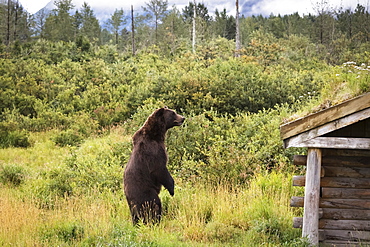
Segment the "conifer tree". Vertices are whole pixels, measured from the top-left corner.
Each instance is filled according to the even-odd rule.
[[[161,22],[163,18],[167,15],[168,10],[167,9],[168,5],[168,1],[166,0],[150,0],[143,9],[147,13],[147,17],[152,20],[154,21],[155,29],[155,40],[154,44],[158,42],[158,26]]]
[[[74,18],[70,15],[70,11],[75,7],[72,3],[72,0],[56,0],[54,3],[56,7],[48,17],[46,20],[44,30],[45,34],[45,38],[54,41],[70,41],[74,39]]]
[[[122,27],[125,23],[126,25],[126,18],[125,18],[123,9],[116,9],[114,13],[108,21],[108,25],[109,25],[111,30],[114,32],[115,40],[115,44],[117,44],[118,46],[119,40],[119,34],[121,29],[122,31]]]

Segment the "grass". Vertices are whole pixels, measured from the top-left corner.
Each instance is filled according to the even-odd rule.
[[[122,176],[123,168],[119,165],[120,159],[113,155],[131,141],[117,129],[107,135],[86,140],[80,147],[73,149],[69,147],[58,147],[52,144],[48,137],[50,133],[33,134],[32,138],[34,143],[32,147],[25,149],[14,148],[0,149],[0,173],[4,171],[4,167],[12,165],[22,168],[25,174],[24,182],[17,184],[12,184],[4,180],[0,181],[0,246],[7,246],[308,246],[300,237],[300,230],[292,229],[292,218],[301,213],[299,209],[294,209],[289,206],[290,197],[300,192],[291,186],[291,174],[286,174],[273,172],[256,175],[247,185],[234,185],[225,181],[217,185],[198,182],[177,182],[174,197],[170,196],[166,190],[160,194],[165,214],[160,225],[132,227],[129,211],[121,188],[117,189],[110,183],[100,182],[115,176]],[[71,189],[70,193],[54,193],[53,187],[67,182]],[[39,191],[42,187],[48,198],[40,197]],[[61,179],[61,173],[68,173],[65,178]],[[46,206],[45,202],[52,202],[52,206]],[[112,168],[101,168],[105,165]],[[122,159],[128,158],[124,154]],[[55,175],[55,169],[59,172]]]

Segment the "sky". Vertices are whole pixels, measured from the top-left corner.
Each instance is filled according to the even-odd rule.
[[[255,16],[260,14],[267,16],[271,14],[278,15],[291,14],[297,12],[302,15],[302,14],[315,13],[313,7],[315,3],[325,1],[323,0],[239,0],[240,12],[247,16],[254,14]],[[132,1],[124,0],[72,0],[73,4],[80,8],[84,2],[87,2],[93,9],[103,7],[106,9],[111,9],[113,13],[115,11],[113,10],[122,8],[126,11],[130,11],[131,5],[133,5],[135,9],[140,9],[150,0],[130,0]],[[216,8],[221,12],[225,7],[229,14],[235,15],[235,0],[196,0],[196,3],[203,3],[208,9],[209,13],[214,13]],[[358,3],[359,3],[366,7],[370,7],[370,0],[327,0],[330,7],[340,8],[340,7],[355,9]],[[36,12],[47,5],[49,2],[55,0],[19,0],[23,7],[25,7],[28,12],[32,14]],[[174,5],[181,11],[191,0],[168,0],[169,9]]]

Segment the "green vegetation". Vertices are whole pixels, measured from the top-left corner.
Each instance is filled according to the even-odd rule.
[[[279,126],[284,122],[327,107],[370,90],[369,70],[368,34],[359,23],[367,22],[368,11],[358,6],[355,12],[342,10],[336,13],[320,12],[316,15],[300,17],[299,15],[241,18],[242,47],[237,58],[235,52],[234,18],[218,10],[214,19],[203,4],[198,5],[197,49],[192,53],[189,34],[193,8],[189,6],[181,13],[177,10],[167,11],[164,3],[160,13],[153,12],[154,6],[148,5],[146,10],[161,19],[154,28],[143,19],[138,26],[136,49],[133,53],[130,49],[129,31],[123,33],[121,23],[128,23],[119,9],[113,14],[109,30],[101,29],[88,5],[72,17],[66,9],[71,7],[63,0],[46,20],[44,28],[8,30],[0,35],[0,170],[0,246],[307,246],[299,230],[292,228],[292,217],[301,214],[301,210],[289,206],[290,196],[303,194],[302,188],[292,188],[291,176],[303,172],[291,164],[292,155],[305,153],[304,149],[284,149],[280,137]],[[175,180],[175,196],[171,198],[165,190],[160,194],[164,208],[163,222],[159,225],[133,227],[122,189],[123,168],[129,157],[131,149],[131,137],[153,110],[166,105],[186,117],[185,125],[170,130],[167,136],[169,159],[168,167]],[[18,27],[26,16],[18,6],[0,4],[0,23],[5,23],[6,8],[13,6],[18,20],[8,27]],[[350,16],[353,24],[350,33],[346,21]],[[71,25],[76,29],[62,30]],[[84,21],[76,23],[76,16]],[[148,38],[147,33],[156,33]]]
[[[291,218],[300,211],[289,207],[289,200],[292,193],[301,193],[291,186],[291,172],[262,172],[248,179],[248,184],[231,183],[224,178],[216,185],[212,182],[201,182],[194,178],[181,180],[177,175],[175,197],[171,198],[167,192],[161,193],[165,213],[163,221],[157,226],[142,226],[134,228],[131,224],[129,210],[120,187],[122,178],[121,160],[128,160],[130,138],[123,135],[124,131],[121,127],[117,127],[104,136],[88,139],[78,147],[57,147],[46,137],[51,133],[36,133],[29,137],[39,140],[31,147],[26,149],[10,148],[0,150],[0,157],[2,161],[1,176],[3,183],[5,174],[15,173],[22,179],[22,183],[17,183],[17,188],[8,182],[0,187],[2,204],[0,204],[1,216],[0,242],[2,246],[18,245],[59,246],[222,246],[238,246],[242,245],[257,246],[264,244],[271,246],[305,246],[304,241],[300,239],[300,231],[291,227]],[[18,162],[22,170],[5,164]]]

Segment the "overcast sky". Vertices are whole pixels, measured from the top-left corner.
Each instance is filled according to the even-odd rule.
[[[324,0],[239,0],[240,12],[249,15],[253,14],[256,15],[261,14],[266,16],[272,13],[275,15],[282,14],[282,15],[297,12],[300,14],[316,13],[313,9],[314,4]],[[78,8],[82,7],[83,2],[87,2],[93,9],[95,8],[102,7],[114,10],[122,8],[127,11],[129,11],[132,4],[136,10],[140,9],[150,0],[130,0],[132,1],[124,0],[72,0],[73,4]],[[197,3],[203,3],[208,9],[209,13],[213,13],[216,8],[221,11],[225,8],[231,14],[235,14],[235,0],[196,0]],[[370,0],[327,0],[330,6],[337,8],[342,7],[347,8],[351,7],[353,11],[358,3],[359,3],[366,7],[370,6]],[[50,2],[50,0],[19,0],[24,8],[28,9],[26,10],[33,14]],[[168,0],[168,5],[170,9],[175,4],[180,11],[189,3],[189,0]]]

